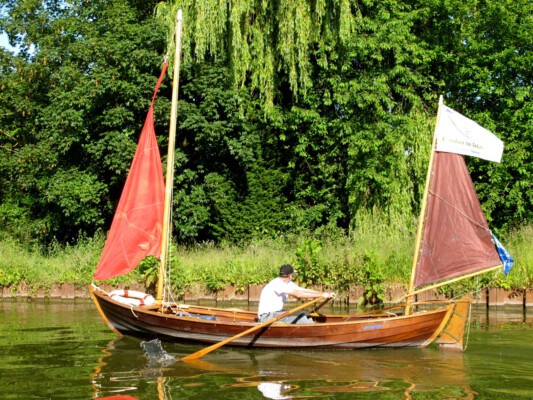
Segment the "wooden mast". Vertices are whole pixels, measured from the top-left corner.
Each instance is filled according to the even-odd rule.
[[[179,84],[179,77],[181,58],[182,12],[180,8],[177,13],[176,21],[174,63],[171,110],[169,133],[165,187],[164,217],[163,221],[162,234],[161,254],[156,297],[157,304],[162,305],[164,294],[165,272],[170,244],[170,238],[172,230],[171,225],[171,215],[174,167],[175,139],[177,124],[177,112]]]
[[[420,214],[413,257],[411,276],[408,291],[406,302],[405,312],[406,316],[410,314],[410,306],[414,289],[414,285],[422,237],[425,221],[425,217],[427,206],[430,180],[432,173],[433,162],[436,143],[436,131],[439,121],[441,109],[443,102],[443,98],[442,94],[439,98],[438,108],[432,143],[428,168],[427,173]]]

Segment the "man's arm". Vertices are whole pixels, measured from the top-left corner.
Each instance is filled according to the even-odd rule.
[[[335,294],[334,293],[318,291],[311,289],[303,288],[296,285],[294,289],[287,293],[289,295],[300,298],[315,298],[319,297],[330,298],[334,298]]]

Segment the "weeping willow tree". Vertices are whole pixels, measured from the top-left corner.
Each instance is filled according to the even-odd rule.
[[[514,29],[511,21],[524,26],[521,16],[529,6],[525,1],[517,5],[507,0],[510,16],[505,20],[498,19],[498,1],[486,0],[492,6],[485,12],[480,12],[477,1],[459,3],[438,1],[376,0],[178,0],[157,5],[157,15],[168,24],[171,38],[177,9],[184,11],[184,63],[217,62],[227,66],[234,88],[243,88],[253,101],[260,99],[264,113],[264,121],[246,120],[261,129],[262,148],[273,147],[277,158],[267,160],[286,175],[292,184],[288,198],[298,213],[305,209],[301,225],[334,223],[345,228],[358,227],[358,215],[381,209],[390,224],[405,223],[411,225],[418,212],[439,94],[445,94],[445,103],[475,119],[476,114],[481,114],[488,127],[501,117],[500,100],[483,105],[477,88],[502,87],[502,93],[525,84],[521,77],[528,72],[510,64],[486,66],[483,59],[510,48],[517,65],[521,65],[521,48],[528,45],[528,40],[515,35],[521,29]],[[499,35],[492,43],[479,38],[479,47],[474,38],[492,37],[498,31],[505,32],[506,44],[500,49]],[[500,121],[500,137],[505,140],[505,121]],[[512,76],[508,84],[498,79],[503,74]],[[504,207],[503,200],[499,199],[491,208]],[[519,110],[527,101],[521,100],[515,105]],[[467,104],[461,103],[462,98],[474,98]],[[501,60],[510,57],[510,53],[502,53]],[[478,50],[487,55],[477,57]],[[472,70],[480,74],[472,78]],[[507,192],[502,182],[501,191]]]
[[[411,8],[396,0],[381,4],[370,1],[321,0],[266,1],[262,0],[185,0],[159,3],[155,14],[168,25],[169,53],[173,47],[173,32],[177,10],[184,12],[184,63],[208,61],[228,64],[234,87],[245,87],[261,100],[269,120],[265,142],[274,144],[294,183],[294,197],[309,216],[302,218],[301,224],[336,224],[345,228],[354,227],[358,212],[363,209],[382,209],[390,220],[412,222],[413,211],[417,206],[417,185],[412,182],[413,175],[422,175],[420,158],[426,161],[426,153],[413,150],[430,142],[419,128],[421,119],[428,119],[418,86],[427,87],[427,77],[421,67],[427,56],[423,47],[417,44],[412,32],[415,16]]]
[[[262,96],[267,104],[272,104],[278,81],[277,77],[280,72],[287,73],[291,91],[295,94],[305,95],[312,84],[311,56],[321,65],[328,65],[328,50],[332,37],[341,45],[351,40],[357,20],[360,16],[352,1],[346,0],[335,1],[321,0],[314,1],[304,0],[278,1],[252,0],[240,1],[232,0],[178,0],[173,2],[160,2],[156,8],[156,15],[169,26],[169,52],[173,47],[173,32],[177,10],[183,10],[187,33],[184,39],[184,62],[189,62],[194,59],[222,59],[230,64],[234,82],[236,86],[248,85]]]

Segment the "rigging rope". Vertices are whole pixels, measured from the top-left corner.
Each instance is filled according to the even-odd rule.
[[[491,231],[487,227],[482,225],[467,215],[445,199],[438,194],[431,190],[430,189],[429,193],[439,199],[444,203],[453,209],[473,224],[480,228],[489,232]]]

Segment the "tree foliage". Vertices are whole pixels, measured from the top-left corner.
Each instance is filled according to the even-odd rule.
[[[438,96],[443,94],[448,105],[496,133],[507,144],[502,164],[467,159],[485,210],[494,227],[501,230],[531,221],[533,191],[531,186],[532,88],[533,6],[529,0],[432,0],[423,2],[358,0],[231,1],[189,0],[169,2],[126,0],[65,1],[1,0],[0,5],[0,29],[18,49],[17,53],[0,48],[0,230],[20,238],[69,241],[108,227],[121,190],[164,55],[171,49],[176,9],[184,10],[184,60],[181,73],[178,140],[175,163],[174,234],[184,243],[206,240],[236,242],[258,236],[306,232],[331,235],[357,231],[359,215],[381,209],[391,222],[411,226],[419,211]],[[163,155],[165,150],[170,87],[163,85],[155,108]]]
[[[152,20],[139,24],[138,13],[123,1],[109,2],[15,1],[5,3],[1,27],[8,34],[12,44],[21,47],[16,57],[3,51],[7,64],[1,77],[2,97],[2,156],[0,162],[2,181],[0,221],[4,227],[15,227],[31,237],[73,239],[81,232],[90,234],[105,225],[114,206],[134,151],[136,136],[149,103],[151,92],[150,85],[155,82],[154,72],[161,62],[161,50],[164,46],[159,25]]]

